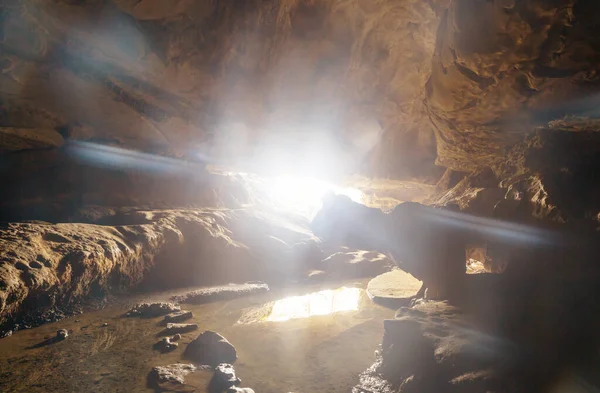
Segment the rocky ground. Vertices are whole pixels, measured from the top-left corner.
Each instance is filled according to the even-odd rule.
[[[57,314],[61,310],[74,311],[77,305],[89,298],[102,298],[108,294],[136,288],[158,288],[260,279],[281,282],[330,278],[364,277],[373,276],[389,269],[391,262],[381,255],[355,251],[341,251],[328,258],[324,255],[319,241],[299,224],[254,209],[204,209],[133,211],[128,215],[135,224],[117,226],[67,223],[58,224],[42,223],[9,223],[0,234],[0,277],[1,321],[6,330],[12,330],[14,323],[34,325]],[[32,312],[39,316],[38,320],[29,318]]]

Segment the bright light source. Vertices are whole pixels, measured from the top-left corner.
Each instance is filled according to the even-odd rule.
[[[363,194],[359,189],[339,187],[321,180],[311,177],[289,176],[279,176],[268,180],[266,186],[268,195],[274,202],[292,210],[304,211],[313,214],[321,207],[322,198],[329,192],[346,195],[356,202],[361,202]]]

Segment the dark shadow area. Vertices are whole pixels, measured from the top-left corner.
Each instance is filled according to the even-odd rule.
[[[40,348],[55,344],[59,342],[65,341],[65,338],[59,337],[54,337],[45,340],[39,343],[32,346],[25,348],[29,350]]]

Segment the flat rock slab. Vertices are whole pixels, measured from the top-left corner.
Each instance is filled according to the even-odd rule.
[[[193,317],[193,313],[190,311],[183,310],[181,311],[175,312],[164,316],[164,322],[169,323],[176,323],[184,321]]]
[[[241,388],[234,386],[233,386],[228,389],[227,389],[226,393],[255,393],[253,389],[249,388]]]
[[[130,317],[133,316],[137,316],[145,318],[151,318],[161,316],[172,313],[181,311],[180,307],[172,303],[162,302],[158,302],[154,303],[142,303],[138,304],[131,309],[126,315]]]
[[[163,332],[165,334],[178,334],[190,332],[198,329],[198,325],[196,324],[190,324],[172,323],[168,323],[166,327]]]
[[[192,364],[170,364],[172,365],[154,367],[150,373],[149,378],[150,384],[162,391],[181,392],[192,392],[196,390],[194,387],[185,385],[185,376],[197,370],[197,367]]]
[[[318,268],[326,273],[314,278],[321,279],[324,277],[336,279],[352,279],[368,277],[374,277],[380,274],[390,271],[394,263],[386,256],[377,252],[371,251],[355,250],[357,251],[340,252],[334,253],[321,262]]]
[[[210,331],[205,331],[189,344],[185,351],[185,356],[190,359],[200,364],[215,367],[222,363],[226,363],[231,364],[235,362],[237,358],[237,353],[235,347],[225,338],[216,332]]]
[[[251,295],[268,291],[269,289],[267,284],[260,282],[248,282],[250,283],[238,284],[230,284],[221,286],[209,287],[196,290],[180,295],[172,297],[171,300],[182,303],[197,304],[202,304],[222,300],[226,300]]]
[[[393,271],[382,274],[374,278],[368,283],[367,292],[370,298],[376,303],[387,306],[395,306],[399,307],[403,305],[413,296],[418,292],[422,285],[422,282],[418,280],[411,275],[401,270],[393,270]]]

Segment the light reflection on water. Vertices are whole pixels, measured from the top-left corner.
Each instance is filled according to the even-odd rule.
[[[353,288],[343,287],[333,290],[325,290],[304,295],[285,298],[265,305],[257,309],[253,309],[246,312],[237,323],[275,322],[284,322],[289,320],[334,314],[340,312],[355,311],[359,311],[359,303],[362,290],[358,288]]]

